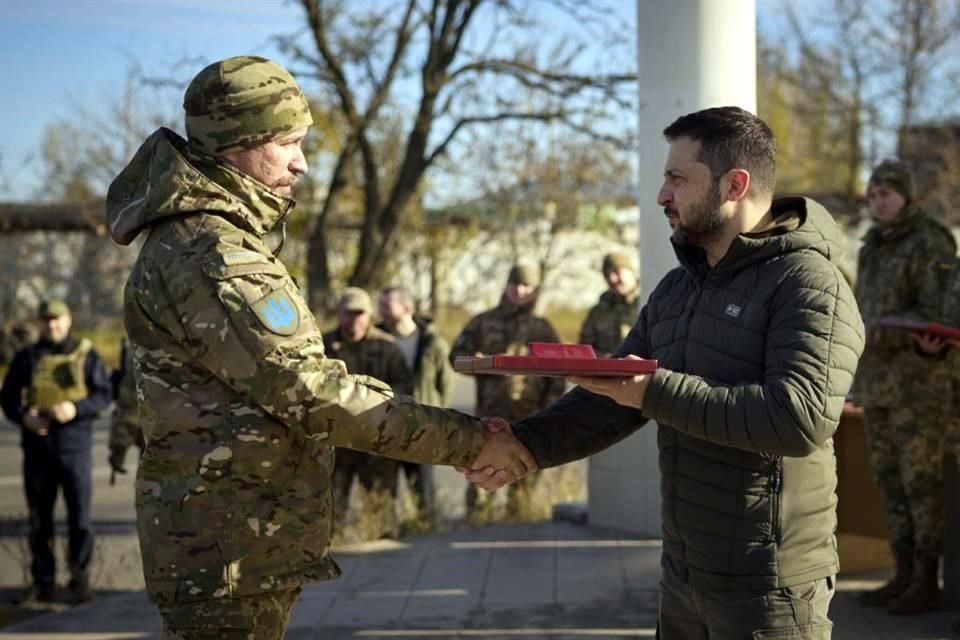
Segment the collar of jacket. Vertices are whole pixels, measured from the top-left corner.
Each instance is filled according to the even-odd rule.
[[[622,295],[609,289],[600,295],[600,301],[605,304],[612,305],[623,304],[632,305],[636,303],[640,296],[640,288],[639,285],[625,295]]]
[[[823,207],[814,201],[803,197],[793,196],[775,199],[761,224],[761,229],[737,235],[720,261],[712,269],[707,262],[705,250],[696,246],[678,244],[671,238],[678,259],[683,267],[698,280],[702,281],[708,277],[721,277],[733,274],[749,266],[789,252],[812,248],[831,260],[836,260],[842,252],[838,228],[832,217]]]
[[[892,224],[885,226],[874,224],[866,233],[863,238],[865,244],[880,244],[898,240],[911,232],[926,214],[921,208],[911,203],[903,208]]]
[[[261,237],[265,235],[281,222],[295,206],[294,200],[275,193],[262,183],[229,165],[214,158],[200,154],[187,147],[187,160],[215,186],[224,189],[241,205],[232,211],[226,211],[221,214],[239,227],[244,228]]]
[[[119,244],[127,245],[144,230],[170,219],[196,214],[205,214],[223,217],[239,228],[261,237],[279,223],[294,206],[294,201],[273,192],[260,182],[213,158],[200,155],[190,150],[186,141],[173,131],[161,127],[145,140],[128,164],[111,183],[106,200],[106,216],[111,237]]]

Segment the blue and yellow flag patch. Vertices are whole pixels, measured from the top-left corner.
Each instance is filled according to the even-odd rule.
[[[269,331],[282,336],[293,336],[299,328],[300,320],[300,314],[296,304],[283,288],[274,290],[253,303],[251,307],[260,321]]]

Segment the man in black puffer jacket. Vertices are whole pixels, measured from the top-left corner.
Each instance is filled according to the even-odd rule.
[[[663,529],[662,584],[658,624],[660,638],[829,638],[831,626],[827,613],[838,565],[834,533],[836,522],[836,471],[832,439],[864,345],[864,329],[854,297],[837,265],[841,236],[831,216],[818,203],[799,197],[773,200],[776,146],[771,131],[759,118],[734,106],[704,110],[680,118],[663,132],[671,146],[658,199],[674,232],[672,240],[681,266],[668,273],[654,290],[615,357],[634,355],[659,360],[656,373],[628,378],[575,378],[578,387],[550,406],[513,426],[514,433],[531,450],[540,468],[559,465],[597,452],[625,438],[651,419],[659,425]],[[492,490],[499,484],[498,477],[472,471],[467,477]]]

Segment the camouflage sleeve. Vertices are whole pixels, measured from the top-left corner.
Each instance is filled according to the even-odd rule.
[[[132,369],[127,367],[117,382],[116,387],[115,407],[111,419],[108,443],[109,450],[121,450],[126,451],[137,439],[137,434],[139,430],[139,409],[136,396],[136,386]]]
[[[342,361],[326,358],[320,333],[304,300],[283,266],[253,252],[234,251],[231,260],[216,252],[203,267],[205,286],[180,286],[178,315],[194,358],[227,385],[306,438],[326,441],[332,446],[350,448],[411,462],[468,465],[476,458],[484,440],[479,420],[460,412],[418,405],[410,396],[395,396],[385,383],[366,376],[349,375]]]
[[[939,266],[942,261],[952,259],[955,254],[955,247],[949,237],[944,233],[931,233],[922,250],[910,266],[910,278],[914,292],[914,302],[905,312],[906,317],[923,321],[937,320],[941,315],[944,291],[944,279]]]

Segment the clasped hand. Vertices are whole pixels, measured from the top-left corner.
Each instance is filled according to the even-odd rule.
[[[537,464],[531,453],[514,435],[509,423],[501,417],[487,417],[482,419],[484,430],[484,444],[478,456],[470,468],[457,467],[458,471],[462,472],[467,480],[488,491],[493,491],[521,478],[537,469]]]

